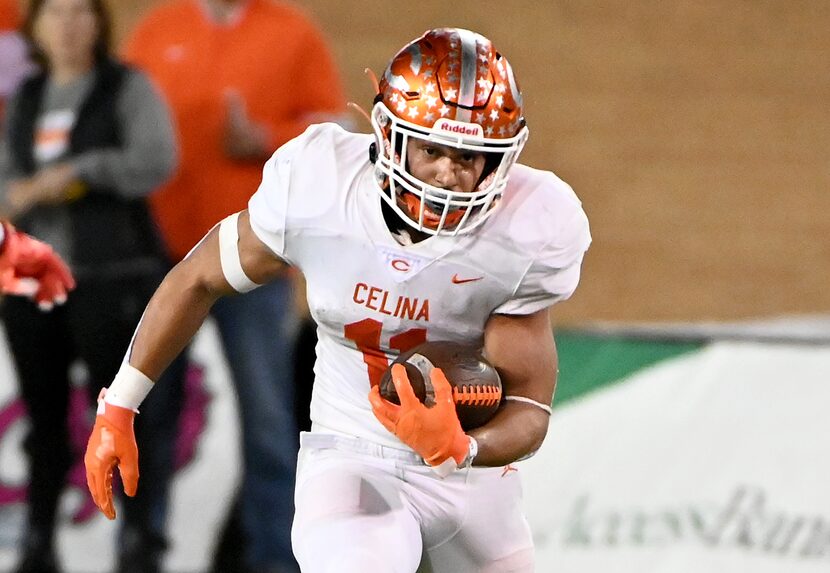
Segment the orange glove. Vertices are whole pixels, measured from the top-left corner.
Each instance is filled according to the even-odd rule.
[[[87,447],[84,459],[88,487],[97,506],[109,519],[114,519],[116,514],[113,503],[112,482],[114,467],[119,466],[125,493],[131,497],[135,496],[139,478],[137,446],[133,428],[135,411],[104,402],[106,390],[102,390],[98,400],[98,412]]]
[[[378,386],[373,386],[369,394],[369,399],[375,416],[386,428],[423,457],[426,463],[434,468],[441,466],[451,470],[463,463],[468,455],[470,444],[469,438],[463,431],[457,416],[450,385],[441,369],[435,368],[430,372],[435,394],[435,404],[430,408],[421,403],[414,393],[403,365],[394,363],[390,372],[401,403],[400,407],[382,398]],[[440,471],[439,474],[446,475],[449,471]],[[452,458],[452,463],[447,463]]]
[[[42,310],[50,310],[54,304],[61,304],[66,301],[68,291],[74,290],[75,282],[67,266],[49,246],[17,230],[6,222],[4,226],[4,238],[0,253],[0,289],[3,293],[32,296]]]

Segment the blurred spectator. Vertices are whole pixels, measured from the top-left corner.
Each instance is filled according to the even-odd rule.
[[[22,230],[50,243],[70,265],[78,284],[65,305],[43,314],[32,301],[15,297],[4,298],[2,312],[24,402],[32,425],[24,447],[29,460],[28,516],[18,573],[59,571],[54,549],[56,512],[71,458],[67,420],[71,365],[84,365],[92,405],[100,389],[112,382],[144,307],[170,265],[144,198],[173,171],[176,159],[174,135],[164,103],[143,75],[109,58],[109,19],[102,0],[33,0],[22,30],[42,71],[23,82],[8,103],[0,151],[0,211]],[[152,407],[137,421],[137,431],[144,436],[141,450],[144,485],[136,498],[125,501],[118,571],[155,572],[165,543],[163,533],[167,488],[170,479],[182,366],[179,362],[168,370],[170,389],[154,394],[159,412]]]
[[[298,9],[268,0],[174,0],[155,9],[141,22],[126,46],[126,58],[148,72],[168,98],[178,127],[182,158],[177,174],[151,201],[164,235],[177,259],[183,257],[217,221],[246,207],[261,178],[262,163],[274,150],[316,121],[329,120],[343,112],[345,101],[336,69],[320,30]],[[298,435],[293,414],[292,359],[294,316],[290,279],[282,279],[240,297],[223,299],[213,310],[233,376],[240,407],[244,465],[241,493],[242,523],[247,543],[246,560],[249,571],[296,571],[290,544]],[[222,573],[230,573],[230,564],[223,564]]]

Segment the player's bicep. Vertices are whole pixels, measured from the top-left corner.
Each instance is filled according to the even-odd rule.
[[[251,228],[247,211],[242,211],[234,220],[230,218],[213,227],[177,267],[185,269],[194,282],[216,296],[228,295],[253,288],[253,284],[248,288],[239,287],[245,283],[265,284],[283,272],[285,264],[273,254],[271,250],[258,239]],[[235,234],[226,226],[235,223]]]
[[[496,314],[491,316],[485,328],[485,355],[498,370],[502,378],[504,396],[520,396],[545,405],[551,404],[555,388],[558,368],[558,360],[548,310],[547,308],[528,315],[510,315]]]

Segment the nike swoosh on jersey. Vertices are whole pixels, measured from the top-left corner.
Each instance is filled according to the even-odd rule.
[[[453,284],[462,284],[476,281],[481,280],[485,277],[481,276],[479,277],[465,278],[461,278],[456,274],[454,274],[451,280]]]

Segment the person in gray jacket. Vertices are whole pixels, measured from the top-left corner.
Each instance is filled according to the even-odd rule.
[[[18,573],[60,571],[54,548],[56,512],[68,470],[73,460],[66,418],[72,372],[84,371],[91,404],[118,370],[126,348],[147,302],[170,266],[145,198],[174,171],[178,154],[167,106],[146,77],[109,56],[109,17],[101,0],[33,0],[24,24],[24,35],[41,70],[20,85],[8,104],[0,148],[0,216],[9,219],[21,230],[49,243],[68,263],[78,283],[65,304],[45,314],[31,301],[14,296],[3,300],[2,313],[24,403],[32,425],[24,446],[29,462],[29,489],[27,522]],[[124,501],[125,524],[120,537],[118,571],[157,572],[165,544],[164,529],[167,490],[170,481],[184,367],[181,361],[167,370],[172,383],[159,393],[151,419],[142,417],[143,472],[155,475],[135,497]]]

